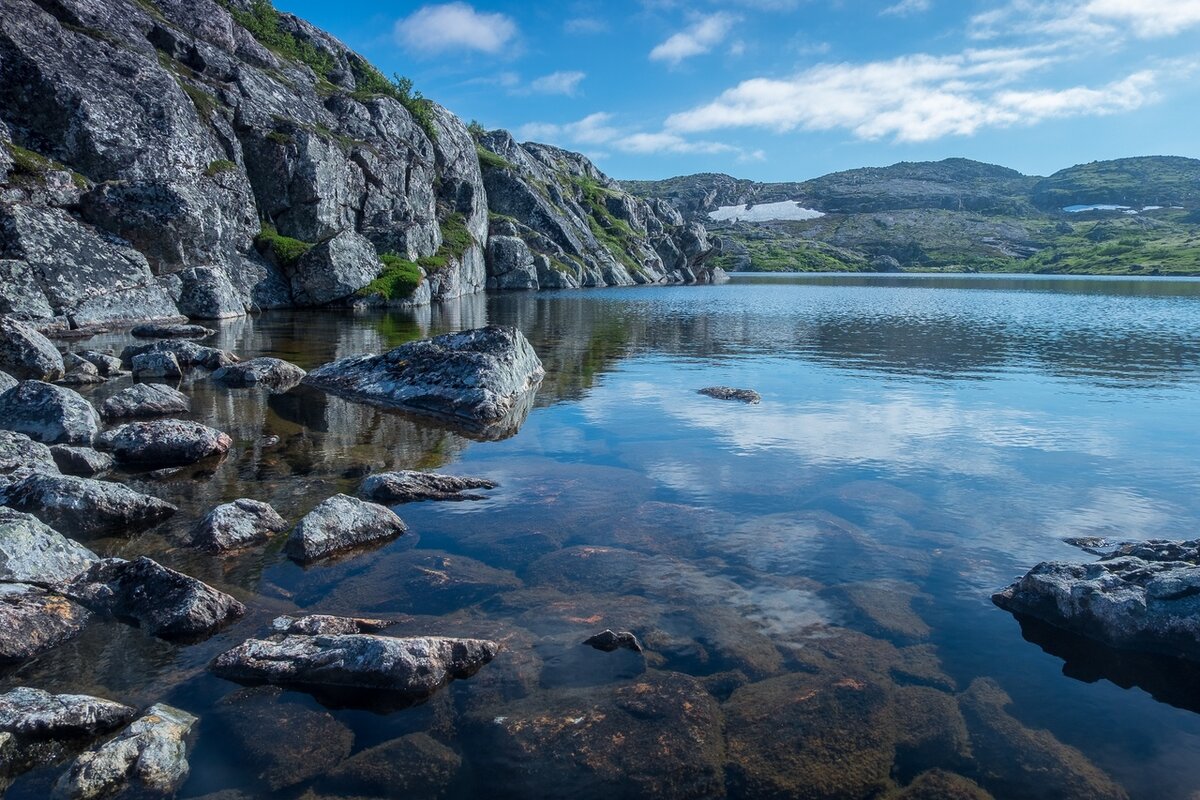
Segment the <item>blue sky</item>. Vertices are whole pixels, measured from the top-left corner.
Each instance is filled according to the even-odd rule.
[[[618,178],[655,178],[712,170],[760,180],[799,180],[842,169],[961,155],[1042,175],[1076,163],[1134,155],[1200,155],[1200,0],[630,0],[547,3],[495,2],[400,3],[377,0],[277,0],[276,4],[332,32],[385,71],[410,76],[421,91],[469,120],[589,154],[606,173]]]

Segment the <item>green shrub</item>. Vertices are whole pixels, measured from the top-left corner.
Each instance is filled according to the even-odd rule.
[[[487,132],[483,125],[473,118],[467,125],[467,129],[469,133],[477,142],[480,141]]]
[[[218,159],[209,163],[204,172],[205,176],[214,177],[219,174],[235,170],[237,167],[236,163],[227,159]]]
[[[384,268],[378,277],[366,286],[359,290],[358,295],[364,297],[378,295],[388,300],[409,298],[418,287],[422,279],[420,268],[417,264],[391,252],[387,252],[379,255]]]
[[[481,168],[489,168],[509,170],[513,170],[514,166],[509,161],[485,148],[481,144],[476,144],[476,149]]]
[[[269,250],[278,265],[287,267],[294,265],[299,259],[311,249],[314,245],[293,238],[280,235],[273,226],[264,223],[261,230],[255,240],[255,244],[260,250]]]
[[[226,7],[237,22],[245,28],[263,45],[283,56],[305,64],[314,70],[318,76],[324,77],[335,68],[334,58],[328,53],[303,40],[284,28],[281,15],[268,0],[255,0],[248,11],[243,11],[227,5]]]
[[[292,135],[282,131],[274,130],[267,134],[266,138],[275,143],[284,146],[292,144],[294,140]]]
[[[214,96],[200,89],[185,83],[180,83],[181,87],[191,100],[203,120],[208,121],[216,111],[217,107],[217,101]]]

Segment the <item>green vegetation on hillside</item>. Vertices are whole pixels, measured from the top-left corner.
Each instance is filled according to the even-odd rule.
[[[643,273],[643,267],[631,254],[637,237],[626,221],[617,218],[609,211],[605,199],[620,193],[602,186],[594,180],[586,177],[573,177],[570,182],[576,188],[579,201],[588,213],[588,223],[593,234],[630,272]]]
[[[1200,161],[1181,157],[1141,157],[1089,163],[1068,168],[1040,181],[1033,189],[1033,200],[1041,209],[1054,210],[1073,205],[1116,204],[1140,208],[1146,205],[1200,207]]]
[[[13,177],[40,184],[45,184],[48,173],[57,171],[62,172],[69,172],[76,187],[82,190],[87,190],[89,183],[87,178],[81,174],[70,170],[64,165],[33,151],[10,142],[4,143],[12,160],[12,173]]]
[[[387,300],[401,299],[410,297],[420,284],[422,277],[419,265],[393,252],[384,252],[379,257],[384,267],[380,275],[358,292],[358,296],[367,297],[377,295]]]
[[[315,245],[297,239],[281,235],[277,231],[272,225],[264,223],[259,234],[254,238],[255,245],[261,251],[269,251],[278,265],[285,267],[293,265]]]

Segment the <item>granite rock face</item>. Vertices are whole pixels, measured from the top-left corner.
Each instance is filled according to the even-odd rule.
[[[415,699],[429,696],[451,680],[468,678],[493,659],[498,651],[498,645],[486,640],[433,637],[395,638],[365,634],[344,635],[281,635],[268,640],[251,639],[217,657],[210,668],[218,676],[237,681],[309,687],[383,690]]]
[[[501,326],[490,326],[408,343],[385,354],[346,358],[315,369],[306,376],[303,383],[357,400],[451,419],[467,426],[483,428],[502,424],[536,388],[545,374],[541,362],[529,343],[516,328]]]
[[[688,283],[712,281],[705,262],[713,249],[701,224],[685,224],[668,204],[652,204],[630,195],[582,155],[539,143],[517,143],[507,131],[493,131],[482,137],[481,144],[492,156],[481,161],[489,206],[497,220],[490,230],[487,251],[488,287],[499,289],[566,288],[584,286],[621,286],[650,283]]]
[[[399,536],[407,532],[407,526],[396,514],[386,507],[339,494],[324,501],[306,515],[296,526],[286,542],[285,550],[291,558],[305,563],[321,559],[349,549]]]
[[[1160,653],[1200,661],[1200,539],[1182,542],[1155,540],[1123,545],[1091,564],[1044,562],[992,598],[997,605],[1012,612],[1032,616],[1058,627],[1120,648]]]
[[[55,474],[60,472],[50,448],[24,434],[0,429],[0,488],[37,472]]]
[[[27,476],[4,489],[0,499],[11,508],[31,514],[58,531],[64,531],[73,536],[106,535],[137,532],[152,526],[174,514],[179,509],[168,502],[142,494],[118,483],[54,474],[37,473]]]
[[[37,441],[48,444],[92,445],[99,430],[99,416],[93,406],[74,390],[34,380],[28,380],[0,395],[0,428],[24,434]]]

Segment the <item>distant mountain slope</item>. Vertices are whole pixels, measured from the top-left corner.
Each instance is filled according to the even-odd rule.
[[[705,223],[723,251],[711,261],[727,270],[785,271],[870,270],[1024,271],[1121,274],[1200,274],[1200,161],[1178,157],[1139,157],[1075,166],[1043,179],[1003,167],[959,158],[933,162],[904,162],[886,167],[849,170],[795,183],[758,183],[718,174],[684,176],[658,181],[630,181],[622,184],[632,192],[673,202],[685,216]],[[826,215],[813,220],[719,221],[709,214],[722,206],[762,205],[790,200]],[[1067,206],[1126,205],[1128,210],[1065,212]]]

